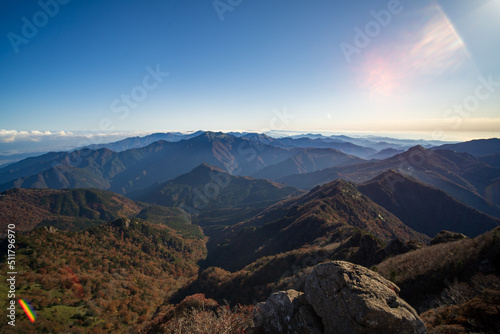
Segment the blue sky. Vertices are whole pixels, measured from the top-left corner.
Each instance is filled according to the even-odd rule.
[[[500,0],[392,1],[219,0],[217,9],[213,1],[188,0],[110,1],[43,0],[2,3],[0,13],[0,122],[0,141],[6,143],[48,136],[61,138],[78,133],[144,133],[157,131],[220,130],[269,130],[351,132],[370,133],[417,132],[426,138],[452,140],[498,136],[500,123]]]

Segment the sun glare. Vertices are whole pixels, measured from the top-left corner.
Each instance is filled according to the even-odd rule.
[[[433,5],[426,8],[420,13],[417,20],[401,32],[397,41],[391,40],[367,52],[363,63],[359,69],[360,73],[359,86],[368,93],[371,99],[378,100],[396,96],[409,89],[411,85],[427,77],[433,78],[444,74],[453,72],[461,67],[471,58],[465,44],[457,31],[447,16],[438,5]]]

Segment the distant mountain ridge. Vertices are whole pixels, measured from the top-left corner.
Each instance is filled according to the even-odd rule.
[[[293,148],[287,149],[274,146],[261,144],[243,137],[238,137],[221,133],[206,132],[190,139],[173,142],[157,141],[145,147],[116,152],[103,148],[96,150],[85,149],[69,152],[48,153],[39,157],[29,158],[0,169],[0,191],[16,187],[29,188],[33,187],[46,188],[92,187],[111,190],[123,194],[144,188],[156,182],[164,182],[187,172],[200,164],[205,163],[221,168],[235,175],[252,175],[262,169],[281,162],[303,151],[303,148]],[[331,163],[335,164],[336,157],[347,160],[341,152],[329,151],[332,156]],[[351,157],[355,162],[359,158]]]
[[[309,148],[330,148],[337,149],[347,154],[351,154],[362,157],[376,152],[376,150],[370,147],[365,147],[353,143],[348,140],[333,139],[329,137],[325,137],[320,135],[312,138],[304,136],[294,137],[286,137],[276,138],[270,137],[265,134],[248,132],[241,133],[229,132],[228,135],[238,138],[243,138],[259,144],[268,145],[283,148],[292,148],[296,147]],[[188,140],[204,134],[205,133],[210,133],[210,131],[198,131],[186,134],[178,132],[156,133],[142,137],[131,137],[116,142],[92,145],[84,147],[95,150],[103,148],[106,148],[116,152],[120,152],[131,149],[145,147],[157,141],[177,142],[183,140]]]
[[[148,188],[129,194],[131,198],[144,202],[168,206],[190,208],[194,211],[200,210],[242,207],[265,207],[288,196],[301,194],[302,192],[295,188],[266,180],[232,175],[222,169],[203,163],[188,173],[179,176],[170,181],[159,184],[155,184]]]
[[[404,153],[404,150],[400,150],[391,148],[388,148],[369,156],[368,158],[373,159],[381,160],[389,158],[394,156],[398,154]]]
[[[12,154],[4,155],[0,155],[0,168],[7,166],[9,164],[14,163],[23,159],[25,159],[31,157],[39,156],[48,152],[28,152],[26,153]]]
[[[359,157],[364,157],[376,153],[379,149],[392,148],[401,148],[401,145],[393,143],[375,142],[368,140],[357,139],[345,136],[336,136],[328,137],[321,135],[313,135],[311,134],[298,136],[274,138],[262,133],[245,132],[241,133],[237,132],[230,132],[226,134],[239,138],[244,138],[260,144],[269,145],[282,148],[291,148],[295,147],[310,148],[331,148],[339,150],[347,154],[355,155]],[[178,132],[156,133],[142,137],[131,137],[115,142],[105,144],[91,145],[84,148],[96,149],[105,148],[118,152],[124,151],[129,149],[145,147],[157,141],[161,140],[169,142],[176,142],[182,140],[187,140],[211,131],[197,131],[195,132],[186,134]]]
[[[487,232],[500,225],[500,219],[496,219],[461,203],[442,191],[431,187],[394,170],[389,170],[368,181],[357,186],[360,191],[378,204],[397,216],[401,221],[411,228],[432,237],[442,230],[450,230],[462,233],[470,237],[475,237],[483,233]]]
[[[313,139],[305,137],[297,138],[286,137],[284,138],[279,138],[278,141],[283,144],[289,147],[316,148],[330,148],[338,150],[350,155],[354,155],[358,157],[364,158],[368,156],[377,152],[376,150],[370,147],[365,147],[354,144],[350,142],[345,142],[337,140],[330,138],[317,138]]]
[[[155,142],[159,141],[176,142],[182,140],[193,138],[203,133],[203,131],[198,131],[186,134],[178,132],[159,133],[155,133],[142,137],[130,137],[119,141],[103,144],[98,144],[90,145],[85,147],[93,150],[97,150],[102,148],[106,148],[115,152],[119,152],[135,148],[139,148],[147,146]]]
[[[186,136],[178,133],[167,134],[173,142],[156,141],[147,146],[117,152],[104,148],[96,150],[84,149],[71,152],[53,152],[37,157],[28,158],[0,169],[0,191],[16,187],[27,188],[99,188],[125,194],[143,189],[157,183],[165,182],[186,173],[203,163],[220,168],[234,175],[264,178],[302,189],[310,189],[316,185],[324,184],[336,179],[344,179],[356,182],[364,182],[387,170],[394,169],[444,191],[466,204],[495,217],[500,217],[500,169],[496,153],[480,157],[469,154],[440,149],[429,150],[421,146],[415,146],[407,151],[379,161],[365,161],[355,156],[346,154],[346,147],[367,154],[373,153],[374,149],[343,142],[341,136],[329,137],[324,136],[272,138],[262,134],[244,133],[235,135],[218,132],[204,132],[198,135],[188,134],[193,138],[177,140]],[[490,142],[495,143],[495,139],[462,143],[475,146],[487,145],[486,153],[491,151]],[[335,145],[344,146],[344,152],[334,149]],[[146,140],[157,139],[154,134]],[[384,152],[392,155],[394,151]]]
[[[346,154],[337,150],[330,148],[325,148],[305,149],[306,148],[300,150],[297,154],[281,162],[262,169],[252,175],[257,178],[261,178],[275,180],[281,178],[285,175],[301,174],[315,171],[330,167],[352,165],[364,162],[364,160],[355,156]]]
[[[219,133],[205,133],[189,140],[183,140],[176,142],[157,141],[148,146],[120,152],[114,152],[105,148],[94,151],[87,149],[71,152],[50,153],[36,158],[31,158],[20,161],[0,170],[0,189],[4,190],[13,187],[42,187],[49,186],[53,188],[78,187],[95,187],[111,190],[122,194],[149,186],[155,182],[163,182],[185,173],[203,162],[243,175],[251,174],[261,168],[292,156],[295,152],[270,146],[261,145],[248,140]]]
[[[469,141],[460,143],[450,144],[446,144],[433,148],[433,150],[437,150],[442,149],[450,150],[458,152],[468,153],[477,156],[482,156],[494,154],[500,154],[500,139],[496,138],[492,138],[490,139],[482,139]]]
[[[498,190],[500,182],[500,168],[490,166],[478,158],[467,153],[460,153],[447,150],[429,150],[420,146],[416,146],[405,152],[390,158],[379,161],[374,161],[348,166],[327,168],[323,170],[305,174],[288,176],[279,179],[276,181],[303,189],[310,189],[314,186],[324,184],[336,179],[343,179],[359,183],[365,182],[388,170],[394,170],[417,179],[424,183],[435,187],[446,192],[462,202],[494,217],[500,217],[500,194]]]

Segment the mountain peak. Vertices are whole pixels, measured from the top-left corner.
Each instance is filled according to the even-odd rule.
[[[206,184],[211,182],[215,174],[219,174],[221,173],[229,177],[229,173],[222,169],[223,168],[216,167],[207,163],[202,163],[193,169],[189,172],[185,174],[179,176],[168,182],[173,182],[177,184],[185,184],[195,186],[202,184]]]
[[[407,150],[408,153],[421,152],[427,152],[428,150],[422,146],[421,145],[417,145],[413,147],[412,147]]]
[[[207,163],[202,163],[196,167],[189,173],[187,174],[203,172],[208,171],[224,173],[226,173],[228,172],[222,169],[223,168],[216,167]]]
[[[409,227],[430,237],[435,235],[442,230],[451,230],[473,236],[483,233],[495,227],[498,221],[456,200],[445,192],[427,185],[412,177],[392,170],[387,171],[364,183],[358,185],[359,190],[375,202],[385,208],[399,218]]]
[[[415,187],[430,187],[423,183],[419,180],[411,176],[401,172],[395,169],[390,169],[380,174],[365,182],[358,184],[358,189],[363,193],[362,189],[376,185],[376,187],[380,187],[382,189],[387,193],[391,193],[395,191],[397,185],[403,185],[409,189],[409,191]]]
[[[304,196],[304,199],[307,200],[320,199],[330,197],[334,197],[338,196],[342,194],[350,195],[356,197],[360,194],[353,183],[340,179],[331,182],[324,185],[318,186],[312,189],[309,193]]]
[[[406,151],[402,153],[395,155],[394,158],[399,159],[403,158],[404,159],[414,159],[415,156],[425,157],[429,156],[432,152],[432,151],[427,149],[420,145],[417,145],[410,148]]]
[[[395,169],[390,169],[376,176],[372,179],[366,182],[373,182],[386,181],[390,179],[391,178],[401,178],[408,179],[408,176],[402,173]]]
[[[202,133],[197,137],[200,138],[201,138],[209,140],[209,141],[217,139],[225,139],[235,137],[229,134],[226,134],[222,132],[217,132],[207,131]]]

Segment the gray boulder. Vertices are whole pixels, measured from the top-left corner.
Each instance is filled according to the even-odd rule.
[[[413,308],[398,296],[400,290],[396,285],[382,277],[378,274],[364,267],[343,261],[337,261],[317,265],[307,279],[305,287],[305,296],[307,301],[313,308],[315,312],[322,320],[324,327],[324,332],[328,334],[333,333],[345,334],[354,333],[383,333],[420,334],[426,332],[425,325]]]
[[[309,305],[302,305],[297,311],[291,321],[288,328],[288,334],[324,334],[324,329],[323,324],[321,318],[315,313],[313,308]]]
[[[288,332],[288,327],[294,316],[302,304],[299,297],[304,294],[293,289],[286,291],[281,291],[273,294],[268,298],[266,302],[257,304],[254,320],[255,327],[259,329],[260,332],[265,333],[269,333],[284,334]]]

